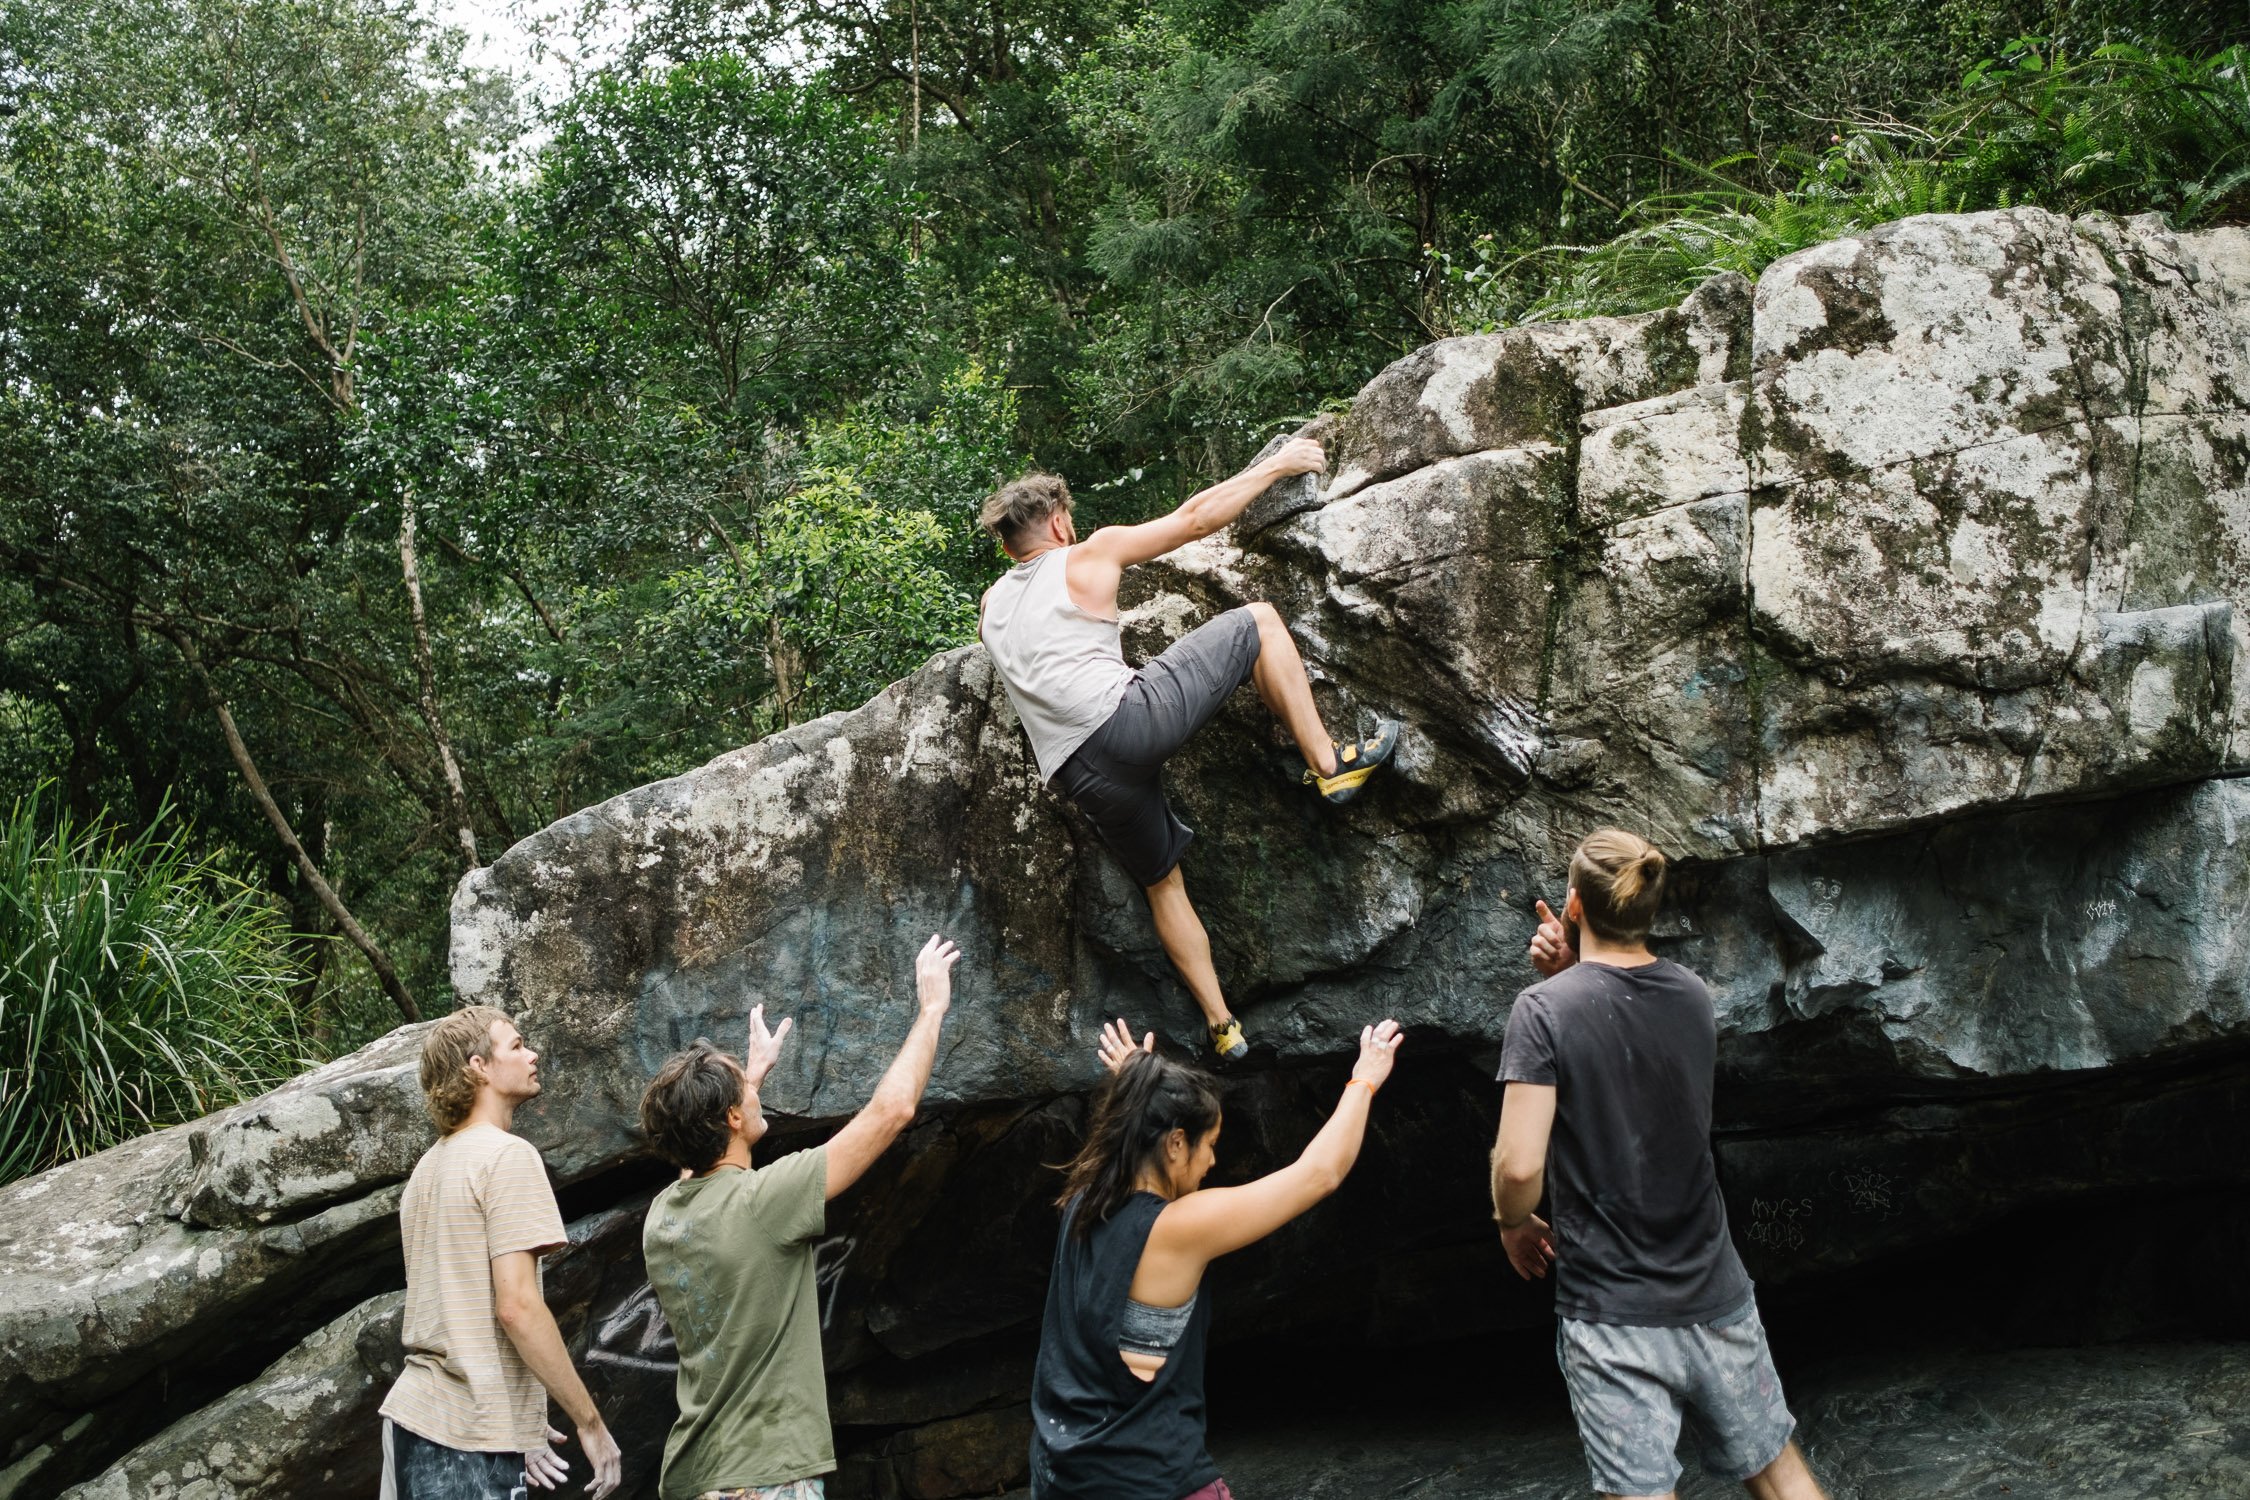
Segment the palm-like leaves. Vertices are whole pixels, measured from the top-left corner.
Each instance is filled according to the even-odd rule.
[[[287,959],[287,925],[273,905],[214,858],[193,855],[164,818],[130,840],[75,827],[68,814],[44,815],[37,794],[17,801],[0,825],[0,1181],[6,1181],[273,1087],[306,1063],[287,992],[298,975]]]

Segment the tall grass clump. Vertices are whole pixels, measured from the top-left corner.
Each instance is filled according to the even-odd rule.
[[[2027,38],[1969,73],[1955,94],[1934,104],[1920,121],[1839,121],[1825,151],[1786,151],[1768,162],[1742,155],[1706,165],[1671,161],[1689,185],[1629,204],[1619,232],[1606,242],[1507,251],[1488,237],[1440,268],[1456,292],[1457,323],[1469,328],[1642,311],[1675,303],[1702,281],[1730,270],[1754,278],[1775,260],[1798,250],[1916,214],[2039,205],[2061,212],[2164,213],[2178,229],[2250,221],[2250,48],[2238,45],[2199,60],[2113,43],[2074,60],[2042,38]]]
[[[281,913],[218,858],[194,854],[164,815],[134,837],[76,826],[66,812],[48,811],[38,792],[16,800],[0,824],[0,1183],[270,1089],[300,1068],[304,1051],[290,1005],[289,928]]]

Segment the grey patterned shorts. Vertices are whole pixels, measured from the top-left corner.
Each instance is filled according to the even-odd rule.
[[[1560,1319],[1556,1348],[1596,1490],[1614,1496],[1655,1496],[1673,1491],[1682,1471],[1675,1453],[1685,1413],[1698,1438],[1705,1468],[1713,1477],[1739,1483],[1758,1473],[1780,1456],[1794,1429],[1753,1298],[1713,1323],[1680,1327],[1640,1327]]]
[[[796,1481],[779,1485],[746,1487],[704,1492],[697,1500],[824,1500],[824,1480],[816,1478]]]

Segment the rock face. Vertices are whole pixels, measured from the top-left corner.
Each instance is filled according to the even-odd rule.
[[[313,1493],[371,1493],[379,1486],[380,1450],[369,1438],[380,1426],[378,1407],[403,1368],[400,1329],[404,1293],[393,1291],[370,1298],[319,1329],[254,1378],[143,1443],[94,1479],[69,1490],[69,1500],[122,1500],[129,1496],[163,1494],[203,1500],[242,1500]],[[569,1247],[545,1261],[544,1287],[566,1336],[611,1309],[602,1305],[646,1288],[637,1246],[646,1193],[568,1226]],[[596,1363],[592,1384],[610,1396],[618,1381]],[[649,1454],[637,1452],[633,1477],[646,1483]],[[613,1412],[631,1409],[614,1399],[606,1404]],[[621,1267],[628,1287],[614,1285]]]
[[[292,1494],[313,1483],[336,1493],[369,1493],[379,1488],[380,1452],[366,1441],[376,1408],[402,1366],[399,1333],[403,1291],[371,1298],[317,1331],[259,1376],[175,1424],[91,1480],[68,1491],[72,1500],[97,1500],[141,1494],[190,1492],[220,1500]]]
[[[2071,1496],[2075,1500],[2170,1500],[2250,1494],[2250,1448],[2240,1434],[2240,1403],[2250,1398],[2250,1357],[2238,1346],[2193,1344],[1931,1356],[1925,1351],[1818,1371],[1789,1389],[1801,1444],[1831,1500],[1932,1500],[1936,1497]],[[1419,1500],[1579,1500],[1588,1493],[1588,1468],[1557,1377],[1545,1399],[1496,1412],[1489,1403],[1439,1402],[1434,1410],[1395,1403],[1326,1420],[1273,1415],[1214,1429],[1213,1452],[1236,1492],[1333,1500],[1353,1494],[1414,1495]],[[1711,1475],[1691,1441],[1682,1445],[1679,1500],[1736,1500],[1744,1486]]]
[[[1708,284],[1677,309],[1443,341],[1400,360],[1316,429],[1332,453],[1329,479],[1274,487],[1233,528],[1134,575],[1127,652],[1144,656],[1217,609],[1269,598],[1290,621],[1333,729],[1385,712],[1409,725],[1395,769],[1346,810],[1309,801],[1267,716],[1245,692],[1171,766],[1171,793],[1199,836],[1184,869],[1259,1060],[1229,1084],[1228,1172],[1288,1160],[1327,1110],[1359,1026],[1395,1014],[1412,1038],[1363,1164],[1343,1195],[1215,1277],[1222,1325],[1340,1326],[1372,1344],[1540,1320],[1537,1296],[1499,1278],[1481,1177],[1498,1094],[1488,1080],[1539,895],[1556,900],[1574,839],[1600,822],[1643,828],[1683,862],[1659,936],[1711,980],[1722,1027],[1720,1160],[1737,1234],[1761,1281],[1806,1285],[2010,1213],[2128,1187],[2208,1193],[2241,1185],[2250,913],[2250,407],[2250,233],[2022,211],[1909,220]],[[1053,1232],[1051,1164],[1074,1144],[1100,1021],[1121,1013],[1185,1041],[1194,1024],[1133,891],[1075,815],[1044,790],[986,657],[950,651],[869,702],[562,820],[465,879],[454,901],[453,970],[460,997],[509,1009],[544,1053],[550,1092],[518,1120],[586,1214],[646,1191],[634,1104],[658,1060],[697,1035],[739,1043],[750,1006],[796,1017],[796,1040],[765,1092],[780,1147],[809,1140],[862,1103],[908,1027],[910,956],[932,930],[962,943],[957,1004],[924,1121],[832,1218],[821,1271],[844,1495],[985,1493],[1015,1477],[1029,1345]],[[410,1028],[252,1104],[0,1191],[2,1495],[139,1497],[242,1405],[327,1380],[332,1411],[369,1411],[379,1295],[396,1287],[395,1189],[425,1143]],[[581,1297],[577,1338],[648,1450],[668,1419],[669,1346],[625,1247]],[[308,1438],[297,1472],[358,1473],[367,1451]]]

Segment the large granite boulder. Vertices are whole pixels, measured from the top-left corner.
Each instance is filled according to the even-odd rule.
[[[94,1479],[68,1490],[70,1500],[225,1500],[296,1494],[315,1486],[337,1493],[373,1494],[380,1486],[380,1449],[366,1439],[379,1420],[376,1409],[401,1368],[400,1316],[404,1293],[393,1291],[371,1298],[322,1327],[254,1378],[140,1444]]]
[[[1359,1026],[1395,1014],[1411,1038],[1362,1167],[1344,1194],[1214,1280],[1227,1325],[1344,1329],[1370,1343],[1544,1318],[1537,1296],[1502,1282],[1481,1198],[1495,1058],[1538,896],[1559,899],[1568,848],[1598,822],[1642,827],[1683,861],[1660,941],[1711,978],[1721,1022],[1720,1160],[1736,1229],[1762,1280],[1807,1287],[2003,1217],[2128,1188],[2206,1194],[2238,1188],[2250,909],[2250,544],[2250,233],[2022,211],[1907,220],[1706,285],[1677,309],[1440,341],[1397,362],[1313,431],[1331,447],[1330,475],[1274,488],[1233,527],[1134,575],[1127,651],[1144,656],[1215,610],[1271,599],[1301,642],[1332,727],[1395,713],[1409,726],[1395,769],[1344,810],[1311,800],[1270,717],[1244,692],[1172,763],[1169,787],[1199,837],[1184,866],[1258,1060],[1229,1083],[1228,1171],[1286,1161],[1324,1115]],[[833,1218],[820,1269],[846,1493],[942,1495],[1008,1483],[1052,1222],[1052,1173],[1079,1130],[1099,1022],[1123,1013],[1185,1042],[1196,1025],[1132,890],[1075,814],[1042,788],[990,662],[974,647],[948,652],[868,702],[561,820],[464,879],[453,903],[453,972],[459,997],[509,1009],[544,1054],[549,1092],[519,1117],[582,1217],[649,1191],[634,1104],[657,1061],[697,1035],[739,1044],[751,1005],[796,1018],[796,1039],[766,1091],[779,1149],[814,1139],[861,1104],[910,1023],[910,958],[933,930],[962,943],[958,998],[924,1120]],[[269,1395],[325,1381],[336,1433],[365,1413],[374,1299],[396,1288],[396,1190],[427,1140],[409,1028],[260,1100],[0,1192],[0,1498],[143,1491]],[[669,1342],[623,1250],[569,1304],[596,1380],[645,1446],[668,1420]],[[366,1451],[307,1436],[302,1472],[358,1473]],[[196,1477],[277,1495],[240,1448]]]
[[[1128,645],[1145,653],[1217,608],[1271,598],[1303,642],[1332,723],[1393,711],[1410,725],[1396,775],[1342,814],[1314,805],[1293,783],[1291,757],[1247,692],[1176,764],[1173,791],[1201,835],[1186,868],[1231,982],[1272,1055],[1330,1053],[1378,1006],[1456,1037],[1493,1038],[1504,1006],[1446,998],[1520,969],[1530,895],[1554,890],[1560,852],[1590,822],[1631,822],[1695,861],[1799,859],[1840,841],[2143,787],[2197,783],[2243,769],[2250,494],[2250,235],[2023,211],[1910,220],[1779,261],[1755,287],[1722,279],[1673,311],[1437,343],[1379,374],[1333,428],[1334,479],[1240,539],[1211,538],[1141,572]],[[783,1110],[830,1119],[857,1105],[907,1024],[906,960],[928,930],[963,941],[962,1018],[935,1097],[973,1101],[1084,1088],[1092,1023],[1120,1009],[1188,1028],[1136,899],[1072,814],[1041,789],[988,661],[974,648],[947,654],[853,713],[805,726],[552,826],[464,881],[455,904],[455,971],[463,996],[502,1004],[551,1031],[574,1085],[546,1128],[559,1170],[575,1176],[631,1153],[630,1104],[653,1062],[694,1035],[737,1033],[751,1003],[797,1015],[802,1039],[770,1092]],[[2007,1033],[1963,975],[1935,971],[1904,1010],[1875,982],[1830,1002],[1885,1027],[1894,1044],[1873,1083],[2100,1065],[2162,1048],[2159,1032],[2076,1052],[2046,1031],[1978,1056],[1972,1037]],[[2222,946],[2195,960],[2167,1016],[2239,1037],[2246,1021]],[[2224,884],[2232,858],[2231,810],[2211,811],[2187,837]],[[2099,942],[2134,901],[2087,889],[2073,929]],[[2031,900],[2017,867],[1993,901]]]
[[[195,1410],[199,1400],[220,1393],[243,1350],[278,1353],[346,1307],[399,1282],[398,1184],[362,1183],[358,1195],[284,1223],[252,1228],[206,1229],[186,1221],[178,1191],[195,1173],[191,1125],[153,1135],[10,1186],[0,1202],[0,1433],[6,1433],[0,1493],[51,1494],[96,1458],[119,1451],[118,1439]]]
[[[403,1367],[400,1331],[404,1294],[393,1290],[368,1299],[316,1330],[255,1377],[170,1425],[70,1492],[68,1500],[256,1500],[310,1493],[367,1494],[376,1491],[380,1473],[379,1406]],[[574,1334],[580,1358],[617,1314],[603,1303],[625,1301],[645,1287],[638,1233],[649,1195],[643,1193],[567,1226],[569,1244],[543,1263],[543,1287],[568,1340]],[[620,1382],[605,1366],[616,1358],[590,1360],[591,1385],[608,1397]],[[646,1447],[635,1447],[630,1478],[643,1486],[653,1477]],[[631,1410],[620,1398],[604,1403],[613,1413]],[[672,1371],[663,1371],[667,1398]]]

